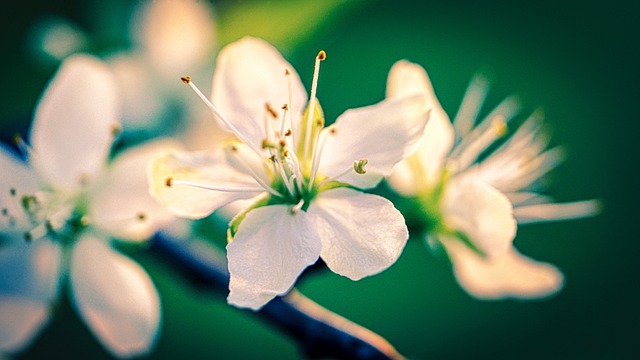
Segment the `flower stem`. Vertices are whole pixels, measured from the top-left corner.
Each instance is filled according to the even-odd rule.
[[[405,359],[387,340],[369,330],[317,304],[294,289],[287,296],[277,297],[254,314],[258,317],[279,329],[298,343],[305,355],[312,358],[365,359]],[[228,293],[229,275],[224,257],[210,246],[203,250],[204,243],[195,241],[182,241],[160,232],[151,241],[150,251],[163,257],[190,280],[199,286],[224,294]]]

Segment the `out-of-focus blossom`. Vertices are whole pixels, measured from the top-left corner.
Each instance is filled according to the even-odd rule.
[[[199,77],[210,77],[213,71],[212,59],[217,49],[217,37],[213,11],[207,2],[189,1],[161,0],[141,2],[133,8],[129,23],[129,46],[100,50],[100,56],[108,63],[115,75],[121,102],[121,122],[125,131],[145,138],[167,134],[181,138],[193,149],[210,147],[212,138],[224,135],[210,118],[206,107],[181,90],[180,76],[187,72]],[[67,20],[59,18],[47,18],[37,24],[32,32],[32,47],[45,58],[61,60],[74,53],[96,49],[100,41],[115,41],[111,39],[99,39],[99,34],[89,34]],[[109,16],[110,11],[104,11],[105,15],[98,11],[96,16]],[[125,7],[122,3],[116,9],[121,11]]]
[[[170,152],[153,159],[150,169],[151,192],[157,199],[182,216],[193,218],[204,217],[223,205],[239,199],[254,198],[254,203],[236,216],[230,224],[227,250],[231,277],[228,301],[235,306],[258,309],[276,296],[287,292],[303,269],[322,258],[332,271],[354,280],[380,272],[395,262],[409,237],[403,217],[387,199],[358,191],[372,187],[391,172],[393,166],[416,148],[427,121],[423,97],[417,96],[389,100],[367,107],[345,111],[332,126],[324,127],[324,116],[315,96],[320,62],[327,56],[322,51],[318,54],[309,103],[305,106],[307,94],[298,76],[288,62],[270,45],[259,39],[245,38],[221,50],[214,75],[212,101],[208,101],[189,79],[184,79],[209,106],[225,129],[235,134],[236,139],[210,151],[190,153]]]
[[[123,94],[123,124],[125,128],[145,130],[154,129],[159,125],[166,126],[188,126],[198,114],[195,110],[203,108],[202,104],[194,104],[193,97],[184,96],[179,78],[187,72],[196,76],[211,76],[213,69],[212,59],[216,49],[216,32],[212,9],[205,2],[160,0],[152,2],[143,2],[134,13],[130,22],[130,36],[133,42],[133,48],[109,56],[107,61],[114,69],[120,90]],[[173,131],[183,131],[177,128]]]
[[[80,316],[103,345],[115,356],[126,357],[148,352],[155,342],[160,325],[160,301],[154,286],[142,267],[108,245],[111,238],[137,243],[146,239],[174,217],[149,197],[146,176],[146,165],[152,154],[164,147],[164,143],[150,143],[125,151],[108,162],[111,146],[119,130],[117,88],[112,74],[107,66],[95,58],[84,55],[75,55],[65,60],[39,101],[31,128],[29,145],[18,139],[18,145],[28,158],[26,163],[17,159],[10,151],[0,148],[0,161],[3,171],[0,181],[0,238],[0,351],[5,352],[18,352],[28,345],[49,320],[49,310],[59,295],[62,280],[69,278],[70,296]]]
[[[449,255],[457,281],[471,295],[481,299],[518,298],[536,298],[548,296],[560,290],[564,282],[563,275],[555,266],[530,259],[518,253],[512,244],[519,224],[538,221],[550,221],[591,216],[597,212],[597,203],[593,201],[558,204],[538,192],[540,178],[562,161],[559,148],[547,149],[547,140],[540,132],[541,124],[540,113],[536,112],[505,142],[487,155],[487,151],[506,131],[506,123],[517,113],[517,102],[509,97],[479,123],[475,125],[486,91],[486,84],[480,79],[474,80],[468,90],[453,125],[438,102],[426,72],[419,65],[400,60],[391,69],[388,80],[387,97],[394,98],[420,93],[424,96],[431,111],[422,144],[416,153],[397,166],[388,180],[391,187],[401,194],[418,199],[428,226],[428,241],[433,245],[441,244]]]

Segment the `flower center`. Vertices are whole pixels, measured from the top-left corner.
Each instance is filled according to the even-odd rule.
[[[299,119],[294,119],[294,114],[289,110],[293,108],[291,70],[285,69],[284,74],[287,78],[288,90],[288,102],[282,105],[278,104],[265,103],[263,120],[265,137],[262,141],[260,148],[254,148],[251,141],[230,121],[222,116],[220,112],[187,76],[180,78],[184,83],[190,86],[193,90],[209,108],[222,126],[235,134],[239,140],[246,144],[265,161],[264,165],[271,175],[271,183],[265,182],[252,167],[233,146],[229,147],[230,153],[237,156],[237,160],[241,167],[253,176],[259,186],[272,195],[276,201],[292,204],[295,210],[305,209],[317,192],[315,185],[316,174],[319,162],[321,146],[316,146],[321,131],[324,126],[324,118],[316,97],[320,62],[326,59],[325,51],[320,51],[316,57],[310,98],[308,107]],[[165,183],[168,187],[175,185],[185,185],[198,187],[216,191],[243,191],[242,189],[189,182],[178,179],[168,178]],[[299,121],[307,120],[299,128],[299,134],[287,127],[287,119],[289,124]],[[277,106],[281,111],[276,110]]]
[[[80,216],[72,207],[64,205],[68,203],[54,192],[48,191],[39,191],[32,194],[28,193],[21,194],[16,189],[10,188],[6,206],[1,209],[1,222],[6,223],[6,227],[9,231],[22,232],[23,239],[28,242],[40,239],[49,235],[72,235],[79,229],[84,226]]]

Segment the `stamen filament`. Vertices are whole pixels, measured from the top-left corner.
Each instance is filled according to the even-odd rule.
[[[325,135],[320,137],[318,146],[313,150],[315,150],[312,158],[312,163],[309,182],[308,187],[310,191],[312,187],[318,170],[326,140],[327,136],[330,135],[330,131],[325,134]]]
[[[304,199],[301,199],[297,204],[291,207],[291,213],[294,214],[298,213],[302,208],[304,204]]]
[[[285,127],[286,117],[288,109],[288,105],[286,104],[285,103],[282,107],[283,113],[281,122],[280,133],[280,138],[283,139],[288,135],[285,132]],[[289,136],[291,135],[290,133]]]
[[[212,112],[218,121],[222,123],[223,127],[232,132],[243,142],[248,145],[259,155],[261,150],[254,148],[253,143],[246,138],[232,123],[228,121],[222,116],[218,110],[211,102],[199,89],[193,82],[189,76],[183,76],[181,79],[184,83],[190,86],[190,87],[201,99]]]
[[[318,54],[315,61],[311,92],[309,103],[309,108],[307,120],[306,124],[305,141],[304,148],[303,157],[307,158],[306,157],[309,152],[309,148],[311,144],[311,137],[312,125],[315,112],[317,85],[319,76],[320,62],[326,59],[326,54],[322,49]]]
[[[266,191],[275,196],[282,197],[284,197],[284,195],[277,191],[263,181],[255,172],[252,168],[240,160],[238,163],[248,172],[249,172],[253,179]]]
[[[565,203],[539,204],[514,208],[514,215],[520,224],[574,219],[588,217],[596,215],[600,210],[601,206],[599,201],[595,200],[580,201]]]
[[[34,153],[32,149],[24,140],[19,134],[14,134],[13,139],[14,143],[22,155],[28,158],[32,157]]]
[[[467,135],[472,128],[477,118],[483,103],[488,93],[488,87],[487,82],[482,76],[475,76],[467,87],[458,111],[453,121],[454,131],[456,135],[456,142],[458,142]]]
[[[296,113],[295,110],[293,102],[292,88],[291,71],[287,68],[285,68],[285,74],[287,81],[289,102],[286,110],[284,111],[288,110],[289,116],[289,122],[290,126],[293,126],[293,114]],[[291,133],[292,143],[296,145],[295,139]],[[283,121],[284,123],[284,118]]]
[[[453,159],[457,171],[461,171],[471,165],[476,158],[499,138],[506,133],[506,120],[499,114],[492,122],[490,127],[487,128],[484,132],[480,134],[462,150],[460,154]]]
[[[222,186],[212,185],[208,184],[200,183],[189,181],[175,179],[171,179],[171,186],[178,185],[190,186],[199,188],[207,190],[219,191],[224,192],[261,192],[265,189],[258,187],[253,188],[249,187],[244,187]]]
[[[336,181],[340,178],[349,173],[354,171],[354,167],[352,165],[345,170],[337,175],[327,179],[323,180],[320,184],[324,184],[332,181]]]
[[[294,165],[292,166],[293,174],[294,175],[295,175],[296,184],[301,194],[302,192],[304,178],[301,173],[299,164],[300,164],[299,160],[296,155],[294,151],[290,151],[289,154]]]
[[[451,152],[451,158],[458,158],[469,144],[473,143],[476,139],[493,126],[493,120],[499,116],[503,118],[506,124],[515,116],[519,108],[518,100],[514,97],[509,97],[505,99],[495,108],[475,127],[455,145]]]
[[[31,230],[24,233],[24,239],[29,242],[32,241],[40,239],[45,237],[49,232],[51,225],[45,220],[46,221],[42,222],[32,229]]]
[[[294,196],[295,195],[295,191],[287,176],[284,166],[280,157],[276,155],[276,162],[278,166],[277,167],[283,182],[285,185],[290,195]]]

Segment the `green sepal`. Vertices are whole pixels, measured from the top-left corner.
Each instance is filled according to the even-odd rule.
[[[228,243],[232,242],[233,238],[237,232],[240,225],[247,215],[249,211],[250,211],[263,206],[271,205],[271,200],[273,197],[268,194],[263,194],[252,204],[247,207],[240,212],[235,216],[232,219],[229,223],[227,231],[227,239]]]

